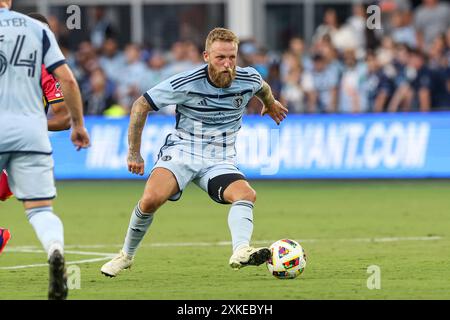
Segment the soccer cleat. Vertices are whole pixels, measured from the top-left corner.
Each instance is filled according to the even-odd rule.
[[[0,228],[0,255],[1,253],[10,239],[11,237],[11,235],[8,229],[6,229]]]
[[[128,256],[125,252],[121,250],[119,254],[110,261],[103,265],[101,269],[101,273],[108,277],[114,277],[116,276],[123,270],[130,268],[133,263],[133,257]]]
[[[253,265],[257,266],[266,262],[270,258],[271,254],[270,250],[267,248],[255,248],[248,246],[241,248],[236,250],[231,257],[229,263],[231,267],[236,270],[249,265]]]
[[[67,279],[64,257],[59,250],[55,250],[51,255],[49,259],[49,283],[48,300],[65,300],[68,294]]]

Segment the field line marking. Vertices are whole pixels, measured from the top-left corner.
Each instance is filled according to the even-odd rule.
[[[29,268],[42,267],[48,267],[48,266],[47,262],[46,264],[39,264],[23,265],[7,267],[0,267],[0,270],[13,270]],[[101,261],[108,260],[112,258],[112,256],[108,256],[108,257],[97,258],[82,260],[67,262],[66,265],[79,264],[89,263]]]
[[[389,242],[412,241],[434,241],[443,239],[445,237],[437,236],[421,236],[419,237],[385,237],[363,238],[347,238],[335,239],[331,238],[315,239],[299,239],[298,242],[303,243],[324,242],[328,241],[347,242]],[[140,247],[197,247],[222,246],[227,246],[232,244],[231,241],[219,241],[217,242],[174,242],[142,244]],[[93,244],[91,245],[66,245],[64,249],[91,249],[114,248],[122,248],[123,244]],[[39,247],[33,246],[19,246],[17,247],[7,247],[5,252],[15,250],[34,250]],[[269,244],[274,242],[277,240],[256,240],[251,242],[254,244]],[[81,254],[85,254],[89,255],[89,253],[81,251],[65,251],[68,253]],[[107,255],[104,253],[96,252],[91,255]]]
[[[389,242],[410,241],[431,241],[440,240],[444,238],[440,236],[430,236],[428,237],[391,237],[371,238],[363,238],[345,239],[341,239],[337,241],[342,241],[367,242]]]
[[[302,239],[296,240],[300,243],[309,243],[329,241],[350,242],[382,242],[417,241],[434,241],[444,239],[440,236],[430,236],[428,237],[386,237],[364,238],[335,239]],[[185,242],[163,243],[158,243],[142,244],[141,247],[198,247],[221,246],[227,246],[232,245],[232,241],[219,241],[217,242]],[[68,248],[88,249],[103,248],[110,248],[114,247],[121,248],[123,244],[113,244],[109,245],[105,244],[97,244],[95,245],[77,245],[65,246]],[[251,242],[254,244],[270,244],[278,240],[256,240]]]
[[[112,253],[96,252],[85,251],[81,251],[65,250],[64,252],[67,254],[85,255],[92,256],[100,256],[109,257],[116,254]],[[7,248],[9,249],[4,251],[6,252],[27,253],[45,253],[45,250],[33,249],[29,247],[25,248],[15,247],[11,247],[13,248]]]
[[[410,241],[434,241],[444,239],[440,236],[433,236],[425,237],[386,237],[364,238],[332,239],[309,239],[297,240],[301,243],[308,243],[326,241],[349,242],[387,242]],[[231,241],[221,241],[217,242],[194,242],[172,243],[154,243],[141,245],[141,247],[200,247],[223,246],[231,245]],[[111,253],[70,250],[65,250],[65,253],[70,254],[93,256],[101,256],[97,258],[66,262],[67,265],[89,263],[108,260],[115,256],[115,253]],[[7,247],[5,252],[30,253],[45,253],[45,251],[35,246],[18,246],[16,247]],[[121,247],[123,245],[115,244],[96,244],[94,245],[66,245],[64,249],[85,249]],[[23,265],[7,267],[0,267],[0,270],[11,270],[38,267],[45,267],[49,264],[32,264],[30,265]],[[275,242],[277,240],[254,240],[252,244],[267,244]]]
[[[79,251],[65,250],[65,254],[71,254],[93,256],[97,256],[97,258],[79,260],[66,262],[66,265],[80,264],[89,263],[107,260],[111,259],[115,254],[113,253],[107,253]],[[31,249],[31,247],[11,247],[4,251],[20,253],[36,253],[45,254],[46,252],[41,249]],[[4,267],[0,267],[0,270],[13,270],[29,268],[42,267],[47,267],[48,263],[43,264],[41,262],[40,264],[20,265],[16,266]]]

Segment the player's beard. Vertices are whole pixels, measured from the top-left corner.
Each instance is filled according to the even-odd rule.
[[[233,80],[235,79],[236,75],[236,67],[231,68],[227,68],[227,70],[225,71],[221,71],[217,70],[214,66],[210,65],[209,66],[209,74],[212,82],[217,86],[223,88],[230,87]]]

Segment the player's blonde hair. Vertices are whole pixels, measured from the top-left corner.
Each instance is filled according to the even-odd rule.
[[[205,46],[205,51],[209,51],[210,46],[216,41],[219,41],[232,42],[236,44],[236,46],[239,45],[239,40],[238,38],[231,30],[223,28],[214,28],[214,29],[210,31],[206,39]]]

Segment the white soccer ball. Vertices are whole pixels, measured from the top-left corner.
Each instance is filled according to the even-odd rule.
[[[270,246],[271,256],[267,263],[267,267],[270,273],[277,278],[282,279],[291,279],[295,278],[303,272],[306,265],[306,255],[302,246],[296,241],[289,239],[283,239],[277,241]]]

